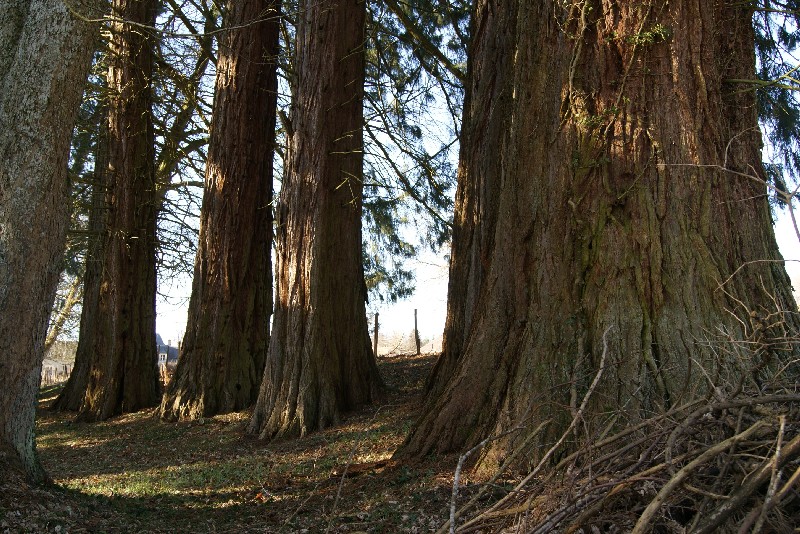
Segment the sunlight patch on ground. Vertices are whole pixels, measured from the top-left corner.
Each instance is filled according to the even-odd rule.
[[[141,532],[211,531],[246,532],[320,532],[332,523],[334,532],[361,530],[396,532],[399,524],[424,530],[440,521],[451,487],[441,485],[436,477],[442,467],[451,473],[452,462],[425,468],[398,466],[390,460],[393,452],[403,440],[412,423],[420,392],[435,356],[399,356],[379,361],[385,381],[390,386],[384,406],[365,406],[343,416],[342,424],[298,439],[266,442],[244,432],[251,415],[249,410],[190,422],[164,423],[157,419],[153,410],[120,416],[105,422],[90,424],[73,422],[74,414],[39,410],[37,433],[41,458],[48,472],[76,506],[102,510],[105,517],[96,516],[87,531],[107,531],[119,522],[111,517],[125,516],[124,523]]]

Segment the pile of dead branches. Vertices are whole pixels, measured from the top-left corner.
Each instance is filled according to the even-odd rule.
[[[469,504],[450,516],[456,521],[441,528],[443,532],[518,532],[527,534],[553,532],[583,533],[606,532],[796,532],[800,519],[800,393],[785,390],[780,392],[698,402],[676,408],[586,446],[567,456],[554,467],[534,471],[501,499],[486,509],[470,513]]]

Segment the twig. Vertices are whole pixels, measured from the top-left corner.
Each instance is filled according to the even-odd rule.
[[[771,480],[763,504],[761,508],[761,512],[755,525],[754,532],[760,532],[762,528],[767,515],[772,507],[773,501],[781,475],[781,471],[778,466],[780,465],[781,449],[785,427],[786,419],[785,415],[780,415],[780,423],[772,465]]]
[[[800,260],[790,259],[770,260],[772,259],[760,259],[758,260],[753,260],[742,263],[726,280],[718,284],[717,289],[720,289],[727,284],[744,268],[752,264],[765,263],[776,263],[783,264],[789,262],[800,262]]]
[[[530,440],[541,432],[551,421],[548,419],[540,424],[525,440],[522,445],[516,448],[509,457],[504,462],[492,478],[486,482],[478,493],[457,511],[455,511],[455,505],[457,494],[457,486],[463,459],[473,453],[475,449],[485,445],[489,440],[484,440],[483,442],[460,457],[459,462],[454,479],[454,486],[451,501],[450,518],[435,534],[443,534],[448,527],[452,533],[455,519],[459,517],[482,497],[488,487],[494,483],[525,447]]]
[[[691,425],[700,417],[705,414],[710,412],[755,405],[785,402],[800,402],[800,394],[779,394],[756,397],[737,399],[733,400],[704,405],[693,412],[672,432],[666,446],[665,455],[667,463],[671,463],[672,452],[677,438]]]
[[[609,506],[609,500],[615,498],[634,483],[646,480],[652,480],[652,476],[659,472],[667,469],[668,464],[664,463],[660,463],[625,479],[615,482],[611,490],[604,495],[599,501],[583,512],[581,514],[565,532],[570,533],[576,531],[581,524],[585,524],[590,518]],[[683,459],[689,456],[689,453],[685,453],[677,459]]]
[[[608,351],[608,345],[607,336],[613,327],[608,327],[603,335],[603,350],[600,363],[599,368],[589,388],[582,401],[581,405],[569,424],[568,428],[564,431],[559,439],[545,454],[530,473],[518,484],[510,494],[500,500],[486,511],[464,524],[464,529],[478,522],[487,514],[495,511],[499,508],[513,495],[518,492],[531,480],[538,474],[551,457],[560,447],[564,441],[571,433],[578,421],[581,420],[587,404],[600,380],[603,374]]]
[[[705,534],[713,532],[733,513],[741,508],[744,501],[759,487],[768,479],[772,471],[772,458],[764,463],[742,483],[739,489],[727,500],[706,516],[706,520],[693,532],[697,534]],[[785,463],[800,455],[800,435],[798,435],[784,447],[780,462]]]
[[[660,508],[671,493],[675,489],[698,467],[724,451],[732,445],[748,438],[763,426],[765,425],[764,420],[760,420],[741,433],[733,436],[709,448],[680,470],[666,483],[647,507],[637,522],[631,534],[643,534],[649,530],[649,526],[656,513]]]
[[[449,523],[449,530],[450,534],[455,534],[456,512],[456,506],[457,498],[460,476],[464,461],[475,452],[494,439],[495,439],[494,435],[485,439],[465,453],[460,456],[455,472],[451,497]]]

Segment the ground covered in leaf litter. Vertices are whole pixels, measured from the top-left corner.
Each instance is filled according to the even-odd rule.
[[[15,472],[0,480],[0,532],[310,532],[429,532],[437,530],[448,517],[456,457],[433,458],[423,464],[401,465],[391,461],[391,455],[407,434],[421,402],[423,384],[435,360],[435,355],[381,357],[381,373],[391,389],[384,402],[348,415],[339,426],[295,440],[265,443],[245,434],[249,412],[219,416],[192,423],[164,424],[155,419],[151,410],[95,424],[74,423],[72,415],[39,409],[37,444],[41,460],[54,484],[31,487]],[[45,408],[58,391],[54,387],[43,391],[40,407]],[[467,485],[459,494],[466,499],[476,489]]]

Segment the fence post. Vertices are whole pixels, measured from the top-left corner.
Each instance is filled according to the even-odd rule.
[[[376,359],[378,355],[378,341],[379,319],[379,314],[380,313],[376,312],[374,318],[374,327],[373,348],[373,352]]]
[[[419,355],[420,353],[420,348],[421,342],[420,337],[418,332],[417,315],[417,309],[415,309],[414,312],[414,332],[416,347],[416,354]]]

